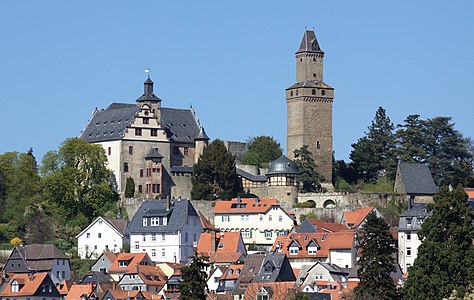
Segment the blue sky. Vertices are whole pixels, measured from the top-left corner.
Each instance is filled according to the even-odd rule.
[[[112,102],[134,102],[141,94],[145,68],[150,67],[157,95],[162,98],[164,107],[188,108],[191,103],[210,138],[243,141],[253,136],[272,135],[285,147],[286,139],[286,106],[284,89],[296,82],[294,53],[298,48],[305,26],[314,27],[321,46],[325,52],[324,81],[335,88],[333,120],[335,157],[347,159],[352,143],[362,136],[373,118],[378,106],[382,106],[395,124],[401,123],[408,114],[419,114],[424,118],[439,116],[452,116],[458,129],[466,136],[474,138],[473,103],[474,55],[474,1],[312,1],[0,1],[0,118],[5,127],[0,132],[0,153],[11,151],[25,152],[32,146],[38,159],[47,151],[55,149],[68,137],[78,136],[88,121],[95,107],[105,108]]]

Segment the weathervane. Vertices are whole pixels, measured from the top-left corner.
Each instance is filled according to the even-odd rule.
[[[147,74],[148,78],[150,78],[150,68],[146,68],[145,71]]]

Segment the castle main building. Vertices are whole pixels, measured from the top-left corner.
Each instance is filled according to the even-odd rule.
[[[313,153],[314,159],[316,163],[318,173],[324,176],[326,184],[330,184],[332,180],[332,155],[333,151],[332,134],[332,106],[334,95],[334,88],[323,82],[323,63],[324,53],[320,47],[313,30],[305,30],[300,46],[296,53],[296,83],[286,89],[287,115],[287,157],[294,160],[294,150],[301,148],[303,145],[307,145],[309,150]]]

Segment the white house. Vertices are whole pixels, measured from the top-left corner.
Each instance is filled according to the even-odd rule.
[[[78,243],[78,254],[81,259],[91,258],[97,258],[104,252],[119,252],[129,240],[126,231],[127,221],[122,219],[115,219],[100,217],[98,217],[86,228],[76,236]]]
[[[144,200],[129,224],[130,240],[130,248],[131,253],[146,252],[154,262],[187,263],[190,256],[192,256],[202,231],[202,227],[199,216],[189,200],[181,200],[183,199],[171,200]]]
[[[421,241],[418,236],[418,231],[421,230],[421,225],[424,221],[426,217],[430,217],[431,213],[427,212],[427,203],[416,203],[411,208],[400,215],[398,231],[398,259],[400,267],[403,273],[407,272],[409,267],[413,265],[417,255],[417,248],[421,245]]]
[[[283,235],[287,235],[294,225],[294,218],[283,209],[274,198],[261,199],[257,198],[239,198],[228,201],[217,201],[214,208],[214,222],[216,227],[222,231],[240,231],[242,235],[245,244],[254,244],[267,246],[271,246],[275,240],[277,236]]]

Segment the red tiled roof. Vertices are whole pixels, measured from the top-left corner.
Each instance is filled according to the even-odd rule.
[[[345,230],[347,230],[347,226],[346,226],[343,224],[339,224],[330,222],[326,222],[316,219],[312,219],[308,218],[309,221],[318,228],[318,232],[321,231],[335,232]]]
[[[464,188],[464,190],[467,194],[469,199],[474,199],[474,188]]]
[[[162,286],[166,283],[165,274],[161,269],[161,268],[154,266],[139,266],[141,265],[137,266],[138,271],[133,272],[133,269],[126,273],[129,274],[138,274],[143,281],[146,285],[161,286]]]
[[[199,211],[197,211],[198,215],[199,216],[202,227],[205,231],[218,231],[218,230],[203,214]]]
[[[120,300],[133,299],[137,297],[140,292],[143,296],[146,296],[142,293],[146,293],[144,291],[132,290],[111,289],[110,289],[108,291],[112,296],[115,300]],[[162,298],[158,298],[158,295],[155,294],[156,298],[153,299],[160,299]],[[148,299],[152,299],[150,298],[145,298]]]
[[[214,213],[234,213],[238,214],[243,213],[264,213],[271,209],[271,205],[279,205],[276,198],[265,198],[261,199],[257,198],[240,198],[240,204],[244,207],[238,208],[232,208],[233,205],[236,206],[239,204],[237,199],[233,199],[229,201],[220,200],[215,203],[214,209]]]
[[[247,288],[244,295],[244,300],[252,300],[257,299],[257,293],[261,287],[267,287],[271,288],[273,294],[271,298],[273,300],[284,300],[288,299],[297,292],[299,291],[299,288],[297,287],[295,282],[269,282],[267,283],[250,283]]]
[[[237,252],[238,250],[239,243],[241,240],[241,232],[226,232],[224,233],[201,233],[200,238],[198,242],[197,251],[198,255],[210,257],[210,262],[237,262],[240,257],[245,253]],[[213,238],[215,238],[214,249],[212,249],[213,242],[212,241]]]
[[[72,285],[72,281],[69,281],[63,280],[61,283],[56,286],[60,294],[65,296],[66,295],[68,294],[70,289]]]
[[[344,212],[346,223],[348,227],[353,228],[358,227],[361,223],[367,216],[368,214],[374,210],[374,207],[365,207],[367,208],[363,208],[350,212]]]
[[[110,268],[109,269],[109,273],[113,274],[114,273],[126,273],[130,270],[136,270],[136,266],[140,264],[141,262],[145,260],[147,261],[151,261],[148,256],[145,252],[141,252],[143,253],[119,253],[117,257]],[[128,266],[124,267],[120,267],[119,265],[119,261],[123,261],[124,260],[130,261],[129,262]]]
[[[81,295],[87,294],[85,295],[89,296],[93,291],[94,286],[92,284],[88,284],[84,285],[75,284],[73,285],[72,285],[65,299],[68,300],[81,300]]]
[[[8,283],[4,288],[0,294],[0,297],[12,297],[29,296],[33,296],[40,287],[42,283],[49,274],[45,272],[43,273],[37,273],[33,275],[27,274],[13,274]],[[11,284],[15,281],[25,285],[19,289],[19,292],[11,292]]]
[[[286,254],[289,259],[296,258],[324,258],[329,256],[330,250],[341,249],[351,249],[354,244],[355,233],[351,230],[346,230],[333,233],[292,233],[287,236],[278,236],[272,247],[273,252],[277,247],[278,243],[280,243],[281,253]],[[290,255],[288,246],[293,242],[291,241],[296,241],[300,246],[298,254],[292,254]],[[307,247],[312,240],[320,247],[315,254],[308,254]]]
[[[243,264],[239,264],[237,265],[231,265],[224,271],[222,276],[218,279],[223,280],[236,280],[238,279],[240,275],[244,265]]]

